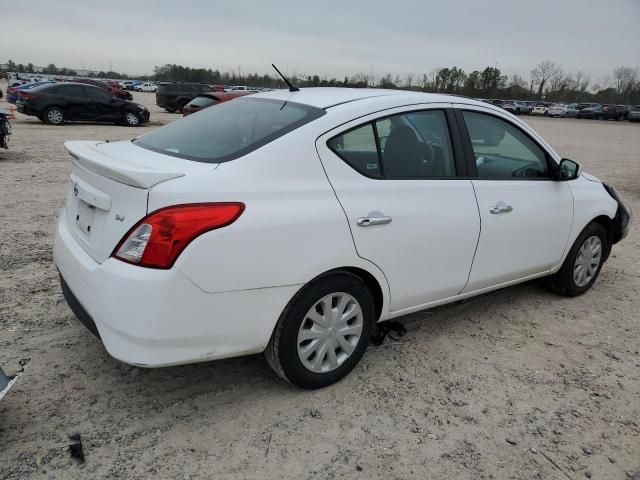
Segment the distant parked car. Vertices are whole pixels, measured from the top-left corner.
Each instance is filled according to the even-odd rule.
[[[156,92],[157,90],[157,85],[153,83],[149,82],[145,82],[135,86],[134,89],[135,91],[150,92]]]
[[[596,106],[583,108],[578,111],[576,117],[580,119],[584,118],[589,119],[594,119],[598,120],[603,118],[603,107],[599,105]]]
[[[224,91],[231,92],[257,92],[260,90],[259,89],[255,87],[243,86],[231,86],[233,87],[229,87]]]
[[[630,107],[628,118],[629,122],[640,122],[640,105],[636,105]]]
[[[55,82],[46,80],[46,81],[31,83],[21,84],[11,87],[7,87],[7,103],[15,104],[18,98],[19,91],[24,91],[29,90],[37,86]]]
[[[125,89],[129,91],[135,90],[137,86],[144,82],[135,81],[131,81],[127,83],[125,81]]]
[[[530,114],[531,110],[531,108],[526,101],[519,101],[515,100],[517,101],[512,101],[515,107],[515,113],[516,115],[525,114]]]
[[[149,121],[149,111],[142,105],[115,97],[103,89],[92,85],[79,83],[64,82],[37,86],[27,91],[20,91],[18,100],[16,104],[18,111],[24,114],[34,116],[47,123],[54,125],[60,125],[68,121],[84,121],[107,122],[132,126],[137,126]]]
[[[580,103],[578,104],[577,105],[577,110],[581,110],[585,108],[598,107],[601,105],[597,103]]]
[[[247,95],[251,92],[223,92],[215,91],[210,93],[202,93],[185,105],[182,110],[183,116],[187,116],[198,111],[241,96]]]
[[[547,105],[541,104],[537,104],[531,111],[531,115],[535,116],[538,115],[543,116],[547,116],[548,114],[549,107]]]
[[[128,92],[124,90],[115,82],[108,83],[104,81],[90,78],[76,78],[78,79],[68,80],[68,82],[88,84],[102,89],[106,91],[111,95],[125,100],[132,100],[132,95]]]
[[[211,86],[199,83],[179,82],[161,82],[157,84],[156,97],[156,104],[160,107],[171,113],[177,111],[181,113],[184,106],[200,94],[206,92],[212,92]]]
[[[627,119],[629,115],[629,110],[627,106],[621,105],[604,105],[602,109],[602,119],[606,120],[609,119],[613,119],[618,121]]]
[[[548,110],[548,115],[552,117],[560,117],[565,118],[572,117],[576,117],[577,113],[577,105],[575,104],[558,103],[550,106]]]

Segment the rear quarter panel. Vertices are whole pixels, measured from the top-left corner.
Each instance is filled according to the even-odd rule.
[[[378,280],[386,297],[388,290],[384,276],[375,266],[357,256],[347,220],[326,177],[314,147],[315,135],[306,130],[305,126],[241,158],[220,165],[215,171],[199,176],[187,176],[160,184],[152,189],[149,196],[149,212],[168,205],[196,202],[242,202],[247,206],[239,219],[232,225],[206,233],[193,241],[180,256],[175,266],[205,292],[219,292],[304,284],[320,274],[337,267],[352,266],[362,268],[373,274]]]

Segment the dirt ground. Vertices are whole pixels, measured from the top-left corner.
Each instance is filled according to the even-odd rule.
[[[362,362],[346,380],[314,393],[297,389],[277,379],[260,356],[154,370],[136,369],[113,360],[90,332],[76,326],[61,293],[52,259],[53,226],[64,200],[71,159],[62,146],[67,139],[127,139],[180,117],[162,112],[154,105],[154,94],[140,93],[134,99],[151,107],[153,125],[136,129],[102,125],[46,126],[33,117],[17,116],[9,150],[0,152],[0,363],[8,372],[18,371],[20,359],[30,359],[23,375],[0,405],[0,479],[165,478],[281,479],[379,478],[386,479],[517,479],[640,478],[640,232],[636,225],[626,240],[615,247],[595,286],[584,296],[571,299],[557,297],[537,283],[527,283],[442,308],[405,317],[410,332],[403,338],[369,349]],[[581,162],[586,170],[617,186],[633,209],[640,213],[640,124],[566,119],[525,118],[563,155]],[[70,457],[67,447],[74,432],[81,434],[87,462],[80,464]]]

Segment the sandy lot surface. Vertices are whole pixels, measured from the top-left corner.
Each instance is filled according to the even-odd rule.
[[[18,370],[20,359],[31,359],[24,374],[0,405],[0,479],[137,478],[312,479],[347,478],[382,479],[433,478],[530,479],[627,478],[640,471],[640,233],[637,225],[624,242],[615,247],[594,288],[581,298],[562,299],[533,282],[405,318],[410,331],[403,339],[370,349],[354,372],[341,383],[316,392],[299,391],[276,378],[261,356],[155,370],[131,368],[112,359],[91,333],[70,323],[73,318],[63,299],[52,262],[53,228],[65,195],[71,160],[61,144],[68,139],[128,139],[154,126],[135,129],[101,125],[46,126],[33,117],[18,116],[9,151],[0,151],[0,363],[9,372]],[[640,213],[640,124],[537,118],[526,118],[563,155],[581,162],[586,170],[618,186],[634,210]],[[135,94],[136,100],[151,106],[152,121],[162,125],[179,117],[158,111],[152,94]],[[81,433],[87,462],[81,465],[69,456],[69,435]]]

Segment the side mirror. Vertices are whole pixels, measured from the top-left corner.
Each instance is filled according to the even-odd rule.
[[[581,168],[579,164],[571,159],[563,158],[559,165],[559,181],[566,181],[573,180],[577,178],[581,172]]]

